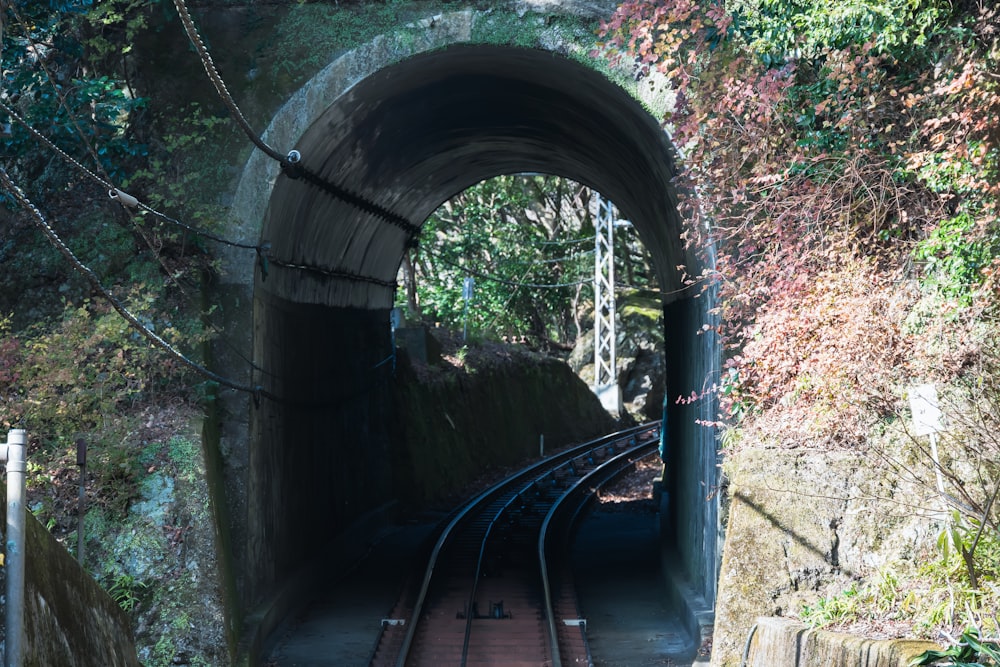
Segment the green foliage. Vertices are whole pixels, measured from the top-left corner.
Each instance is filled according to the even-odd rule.
[[[53,5],[46,3],[28,3],[18,8],[25,25],[9,14],[5,21],[3,60],[5,103],[12,105],[25,120],[65,151],[93,169],[106,171],[112,179],[121,180],[126,163],[146,155],[146,146],[135,138],[132,129],[133,118],[147,104],[126,82],[123,75],[100,66],[114,53],[114,68],[122,62],[119,51],[128,46],[112,39],[117,27],[122,21],[129,25],[118,37],[130,40],[144,23],[137,15],[127,18],[110,10],[122,4],[109,2],[94,6],[86,2]],[[33,181],[48,168],[50,155],[16,122],[12,128],[13,134],[6,142],[9,158],[16,160],[23,174]],[[131,0],[133,14],[146,4]]]
[[[819,599],[814,605],[804,605],[800,612],[801,619],[814,627],[828,625],[832,623],[853,620],[857,615],[859,588],[853,584],[849,587],[836,595]]]
[[[83,3],[86,7],[84,38],[80,42],[92,60],[101,61],[118,60],[132,52],[135,42],[149,26],[152,10],[159,2],[146,0],[104,0],[96,3],[90,2]]]
[[[680,186],[699,195],[681,202],[694,221],[684,233],[691,248],[714,255],[729,374],[719,387],[728,419],[795,408],[810,424],[807,432],[849,442],[862,440],[877,417],[861,397],[890,393],[915,341],[898,333],[895,321],[868,309],[866,302],[880,298],[901,317],[916,295],[893,286],[907,284],[909,262],[914,255],[932,269],[926,276],[962,302],[969,303],[985,276],[995,274],[998,185],[996,116],[1000,109],[1000,84],[995,80],[997,10],[958,9],[939,0],[852,0],[835,3],[816,0],[747,0],[707,2],[629,0],[602,27],[607,53],[667,74],[677,92],[677,105],[667,120],[686,158]]]
[[[589,191],[557,178],[509,176],[482,182],[445,204],[423,224],[420,247],[413,253],[418,304],[423,316],[460,331],[468,320],[469,332],[516,337],[529,335],[542,339],[566,340],[573,321],[568,304],[580,290],[577,284],[593,272],[592,241],[585,226],[586,204],[573,198],[589,198]],[[474,281],[473,298],[467,311],[462,289],[468,276]],[[561,287],[539,288],[527,285],[565,285]]]
[[[901,49],[916,50],[924,48],[938,31],[941,21],[952,11],[949,4],[935,0],[841,0],[835,3],[824,0],[731,0],[726,6],[734,17],[734,25],[747,35],[750,48],[764,57],[767,63],[782,62],[789,53],[797,52],[809,57],[827,48],[839,49],[873,40],[879,52],[897,52]]]
[[[98,427],[120,407],[185,385],[182,367],[174,360],[166,359],[106,304],[85,302],[81,307],[68,308],[63,321],[53,330],[35,329],[27,333],[21,351],[19,385],[8,388],[8,421],[27,421],[38,438],[50,438],[61,432],[69,432]],[[153,295],[146,291],[146,285],[136,285],[130,302],[140,312],[152,302]],[[161,329],[160,334],[176,344],[182,337],[179,331],[168,326]]]
[[[220,146],[224,146],[233,136],[234,126],[227,117],[210,115],[197,103],[192,103],[177,113],[177,119],[166,121],[149,159],[123,183],[123,187],[154,209],[168,214],[197,229],[219,233],[226,217],[223,208],[213,202],[216,189],[225,179],[225,163],[215,159]],[[198,281],[197,273],[211,263],[203,237],[192,234],[179,227],[164,222],[145,211],[140,211],[138,220],[142,223],[145,245],[160,249],[159,259],[168,258],[171,269],[182,268],[174,277],[178,278],[186,272],[190,281]]]
[[[279,89],[293,90],[331,61],[338,54],[367,42],[379,35],[399,30],[409,17],[415,19],[433,11],[434,3],[418,5],[400,0],[386,0],[385,2],[340,4],[312,3],[296,3],[278,24],[271,40],[262,50],[260,57],[271,64]]]
[[[963,213],[951,218],[942,220],[926,239],[920,242],[915,249],[913,258],[924,263],[929,282],[937,287],[947,296],[968,302],[973,296],[974,290],[984,279],[982,270],[988,266],[997,255],[997,239],[994,231],[985,236],[979,231],[977,219],[968,213]]]
[[[107,589],[108,593],[119,605],[124,611],[129,612],[133,611],[140,599],[140,595],[143,590],[147,588],[147,584],[137,579],[133,576],[129,574],[122,573],[115,577]]]
[[[516,12],[495,10],[489,14],[478,19],[473,26],[471,41],[475,43],[482,43],[536,48],[545,34],[557,34],[572,37],[576,41],[590,42],[597,26],[593,23],[585,21],[579,18],[562,15],[550,15],[546,16],[533,14],[520,15]]]
[[[955,581],[967,584],[974,589],[979,587],[980,581],[1000,581],[1000,533],[991,525],[984,526],[980,520],[974,517],[965,515],[955,510],[937,540],[937,547],[941,555],[939,566],[929,567],[929,571],[949,581]]]
[[[928,650],[909,663],[911,667],[923,665],[954,665],[960,667],[995,667],[1000,664],[1000,641],[982,639],[977,628],[971,628],[966,630],[956,644],[943,651]]]
[[[590,208],[594,197],[590,189],[555,176],[502,176],[479,183],[444,204],[423,225],[419,245],[403,263],[403,282],[407,287],[398,304],[431,321],[441,323],[454,330],[468,329],[469,335],[491,338],[530,339],[533,343],[572,342],[580,332],[579,313],[592,294],[594,239]],[[616,233],[615,263],[619,286],[627,285],[644,291],[655,285],[650,259],[634,234],[624,227]],[[473,297],[467,307],[462,292],[467,278],[474,281]]]

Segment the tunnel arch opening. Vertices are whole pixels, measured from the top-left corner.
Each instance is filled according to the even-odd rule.
[[[600,193],[569,179],[535,172],[503,175],[484,180],[446,201],[422,224],[418,241],[405,251],[396,299],[396,321],[448,328],[462,333],[462,339],[514,342],[564,358],[572,357],[572,367],[591,385],[594,353],[590,335],[594,328],[595,264],[598,258],[595,234],[596,221],[614,216],[614,223],[601,239],[612,235],[612,242],[601,244],[601,267],[607,266],[610,255],[614,260],[614,282],[621,309],[629,316],[616,318],[621,335],[628,341],[630,331],[643,339],[642,357],[648,356],[653,345],[662,358],[659,286],[649,253],[614,206]],[[643,421],[658,420],[661,400],[657,399],[656,412],[638,417]],[[628,345],[618,355],[630,360],[639,351]]]
[[[585,184],[614,201],[652,256],[664,309],[664,334],[668,347],[666,396],[680,396],[702,386],[718,361],[710,336],[698,336],[711,311],[711,295],[685,284],[684,272],[697,274],[698,259],[684,249],[677,194],[671,184],[677,167],[674,147],[656,120],[636,100],[602,74],[572,59],[539,49],[473,45],[454,45],[417,55],[374,72],[335,98],[295,142],[301,171],[287,170],[276,177],[259,234],[269,261],[258,264],[253,280],[252,330],[255,383],[280,400],[255,402],[250,411],[244,594],[250,605],[274,591],[315,553],[317,521],[334,532],[392,499],[388,387],[393,352],[389,322],[402,255],[430,214],[446,200],[482,180],[504,174],[531,172],[554,174]],[[715,418],[710,399],[695,406],[664,401],[671,463],[669,529],[675,540],[691,543],[689,553],[680,555],[680,568],[708,600],[713,599],[718,556],[717,517],[705,503],[705,483],[714,484],[715,459],[698,453],[715,438],[696,425],[699,418]]]

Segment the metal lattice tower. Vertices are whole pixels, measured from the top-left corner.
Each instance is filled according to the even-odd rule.
[[[617,383],[615,311],[613,232],[615,224],[615,208],[611,201],[597,196],[597,214],[595,218],[595,274],[594,279],[595,301],[595,320],[594,337],[595,359],[594,391],[605,408],[617,415],[621,412],[621,394]]]

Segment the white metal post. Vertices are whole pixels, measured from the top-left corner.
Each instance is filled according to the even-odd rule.
[[[24,631],[23,624],[25,570],[25,509],[24,505],[26,461],[25,453],[27,440],[26,431],[22,429],[12,429],[8,434],[6,446],[1,449],[6,462],[7,486],[7,528],[5,556],[6,584],[6,612],[5,667],[20,667],[22,663]]]
[[[611,201],[598,197],[597,214],[595,220],[595,275],[594,279],[595,301],[595,315],[594,346],[595,354],[594,391],[605,408],[617,415],[621,412],[621,402],[620,391],[617,384],[615,316],[616,312],[614,281],[613,233],[614,225],[614,206]]]

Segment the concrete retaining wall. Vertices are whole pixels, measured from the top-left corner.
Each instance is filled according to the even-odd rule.
[[[721,667],[740,666],[746,638],[760,616],[792,618],[825,598],[832,598],[883,570],[922,558],[918,544],[932,544],[937,529],[931,518],[912,508],[920,507],[921,499],[866,459],[864,453],[851,451],[810,451],[776,448],[744,450],[727,456],[725,468],[730,477],[729,519],[719,582],[712,664]],[[896,664],[879,662],[793,662],[790,653],[779,660],[753,663],[772,666]],[[853,654],[850,642],[844,656]],[[800,640],[791,643],[801,652]]]
[[[911,659],[929,649],[939,647],[929,642],[909,640],[870,640],[842,633],[811,629],[805,625],[783,618],[759,618],[750,638],[746,653],[745,667],[907,667]]]
[[[398,499],[404,506],[445,497],[465,487],[481,471],[502,466],[510,466],[539,455],[539,436],[543,436],[547,451],[571,443],[583,442],[614,430],[616,425],[591,391],[566,364],[551,358],[509,359],[471,372],[450,370],[419,381],[403,362],[398,370],[398,380],[393,389],[398,419],[392,439],[393,485]],[[538,405],[548,406],[545,410],[537,410]]]
[[[140,667],[129,621],[119,606],[29,512],[26,516],[25,605],[24,667]],[[6,504],[0,503],[0,520],[5,526]],[[5,580],[0,567],[0,586],[5,586]]]

